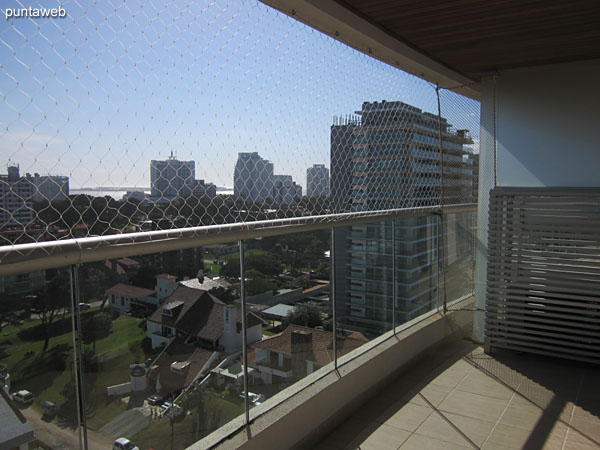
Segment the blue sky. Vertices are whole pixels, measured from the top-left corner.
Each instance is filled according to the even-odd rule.
[[[149,160],[166,158],[172,150],[179,159],[196,160],[196,176],[222,186],[232,186],[233,169],[238,152],[256,151],[274,162],[276,174],[291,174],[304,188],[306,168],[318,162],[329,166],[329,130],[334,116],[350,114],[359,109],[363,101],[401,100],[431,112],[437,112],[435,90],[430,84],[370,58],[256,1],[101,1],[62,1],[68,17],[64,19],[6,19],[0,15],[0,93],[3,99],[0,109],[0,161],[2,173],[8,161],[21,164],[21,171],[70,175],[72,188],[84,186],[149,186]],[[477,103],[445,93],[442,108],[451,123],[478,136],[479,112]],[[58,7],[57,1],[23,2],[4,0],[1,8]]]

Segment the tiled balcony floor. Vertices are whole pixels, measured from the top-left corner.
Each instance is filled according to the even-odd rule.
[[[486,355],[481,348],[467,343],[460,343],[439,350],[399,378],[379,395],[364,405],[315,448],[319,450],[344,449],[416,449],[420,450],[439,449],[569,449],[588,450],[600,448],[600,367],[586,364],[497,350],[491,355]]]

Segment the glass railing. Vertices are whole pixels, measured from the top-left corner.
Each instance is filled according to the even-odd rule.
[[[179,251],[108,260],[44,271],[44,283],[39,287],[39,274],[30,277],[31,285],[24,289],[23,276],[7,287],[2,302],[2,335],[0,339],[0,362],[10,376],[10,392],[26,390],[33,394],[33,401],[22,409],[27,417],[44,419],[47,427],[59,431],[66,445],[88,447],[107,446],[123,436],[141,448],[186,448],[233,419],[323,367],[335,368],[340,358],[375,338],[425,313],[446,307],[455,300],[473,293],[473,211],[368,223],[367,229],[381,239],[371,239],[373,266],[353,257],[353,226],[278,235]]]

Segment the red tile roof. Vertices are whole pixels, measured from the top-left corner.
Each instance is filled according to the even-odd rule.
[[[156,278],[166,279],[166,280],[174,282],[176,281],[176,277],[173,275],[171,275],[166,273],[162,273],[157,275],[156,274]]]
[[[127,285],[122,283],[119,283],[114,286],[108,289],[107,292],[112,294],[119,295],[124,297],[133,298],[140,298],[149,296],[154,294],[156,292],[153,290],[139,287],[131,285]]]
[[[117,263],[123,265],[130,267],[135,267],[140,266],[140,263],[139,262],[127,257],[125,257],[117,260]]]
[[[289,325],[282,333],[263,340],[252,345],[252,348],[274,349],[299,356],[299,353],[303,353],[302,358],[308,361],[313,361],[323,365],[333,361],[333,333],[328,331],[322,331],[296,325]],[[338,337],[337,348],[339,355],[343,355],[357,348],[366,343],[369,340],[360,333],[355,333],[346,337]],[[310,346],[306,346],[298,350],[292,351],[292,337],[294,332],[299,332],[308,339],[310,340]],[[252,356],[255,364],[255,355]]]

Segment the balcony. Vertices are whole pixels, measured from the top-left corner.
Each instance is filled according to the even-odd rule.
[[[485,354],[480,346],[463,341],[445,344],[424,354],[418,363],[393,380],[380,391],[364,403],[313,448],[321,450],[366,448],[383,449],[458,449],[462,448],[511,449],[597,448],[600,444],[599,392],[595,382],[600,373],[598,368],[527,355],[516,355],[511,352],[499,351],[491,355]]]
[[[417,6],[413,3],[266,0],[262,2],[185,2],[162,9],[152,4],[86,5],[70,2],[65,20],[8,18],[0,40],[5,53],[0,71],[2,131],[0,142],[9,174],[0,176],[0,363],[11,392],[30,390],[34,402],[15,405],[7,394],[0,397],[1,409],[24,426],[23,440],[35,432],[39,447],[92,449],[109,448],[115,439],[127,436],[141,449],[400,448],[583,449],[600,447],[598,372],[599,351],[598,154],[596,142],[600,41],[598,12],[588,3],[559,2],[551,8],[519,2]],[[117,285],[135,285],[158,303],[112,314],[105,293]],[[328,180],[306,190],[326,195],[302,195],[306,167],[329,164]],[[277,302],[287,302],[291,314],[269,321],[260,314]],[[260,351],[287,356],[279,359],[259,357]],[[536,28],[523,18],[537,17]]]

